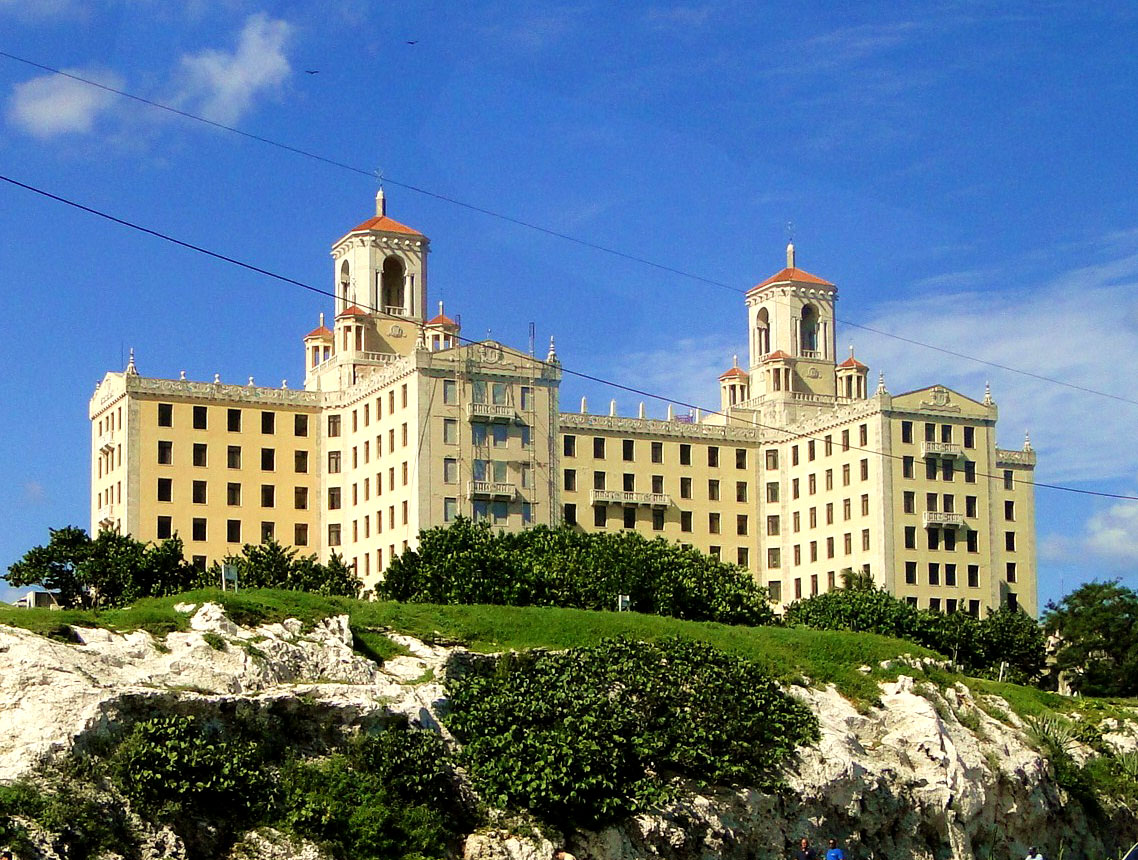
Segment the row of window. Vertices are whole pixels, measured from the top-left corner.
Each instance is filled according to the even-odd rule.
[[[830,559],[836,558],[836,541],[834,536],[829,536],[824,540],[825,552],[825,558]],[[808,562],[817,562],[819,558],[819,541],[811,541],[807,544],[808,556]],[[846,556],[853,554],[853,532],[848,532],[843,534],[843,552]],[[862,529],[861,534],[861,551],[869,551],[871,547],[870,529]],[[793,549],[793,565],[798,566],[803,564],[802,544],[794,544]]]
[[[226,542],[235,544],[248,542],[251,536],[243,533],[243,521],[239,519],[227,519],[225,526]],[[191,519],[191,542],[203,542],[208,540],[208,520],[204,516]],[[159,515],[156,524],[156,538],[167,539],[173,536],[173,520],[171,516]],[[309,539],[309,526],[305,523],[296,523],[293,532],[293,546],[307,546]],[[276,522],[262,520],[259,524],[259,540],[265,542],[276,538]]]
[[[512,387],[509,383],[499,382],[489,383],[483,380],[474,380],[471,384],[472,403],[504,406],[511,405],[512,397]],[[458,400],[457,385],[456,380],[443,380],[443,396],[444,404],[451,405],[457,405]],[[520,395],[518,404],[521,411],[527,411],[533,409],[533,389],[529,386],[519,386]]]
[[[174,443],[168,440],[158,440],[157,445],[157,464],[162,465],[174,465]],[[191,464],[196,467],[207,467],[209,460],[209,449],[207,443],[192,443]],[[243,455],[241,446],[231,445],[226,448],[226,466],[230,469],[242,469]],[[260,448],[260,466],[262,471],[276,471],[276,448]],[[294,451],[294,472],[299,473],[308,473],[309,453],[304,450]]]
[[[834,503],[828,503],[824,506],[825,524],[832,525],[835,521],[835,508]],[[808,522],[808,528],[818,528],[818,507],[812,507],[807,510]],[[845,498],[842,503],[844,521],[852,520],[852,498]],[[862,516],[868,516],[870,509],[869,494],[862,494],[860,498],[860,511]],[[792,529],[795,534],[801,530],[801,512],[795,510],[792,514]],[[768,517],[768,523],[771,519],[775,520],[774,527],[778,527],[777,516]],[[778,534],[777,530],[773,532],[767,531],[771,534]]]
[[[372,404],[368,403],[359,408],[353,409],[349,414],[350,418],[351,432],[358,432],[361,425],[362,416],[362,427],[369,427],[373,416]],[[326,435],[332,438],[341,436],[342,431],[342,416],[338,414],[329,414],[326,418]],[[377,422],[382,419],[383,409],[383,396],[379,395],[374,402],[374,418]],[[388,414],[393,415],[396,410],[396,392],[394,388],[387,393],[388,405]],[[400,388],[400,396],[399,401],[402,408],[407,408],[409,400],[408,386],[405,382]]]
[[[955,425],[951,424],[940,424],[939,441],[946,444],[952,444],[954,440]],[[906,420],[901,422],[901,434],[903,443],[914,443],[914,422]],[[963,447],[967,449],[975,448],[975,427],[966,425],[962,427],[963,433]],[[924,427],[924,442],[934,442],[938,441],[937,423],[925,422]]]
[[[958,542],[958,530],[953,528],[939,528],[931,527],[926,529],[927,549],[933,550],[956,551]],[[979,552],[979,532],[969,529],[964,532],[965,539],[964,544],[967,552],[972,553]],[[916,526],[904,526],[904,549],[917,549]]]
[[[816,459],[818,447],[817,440],[808,440],[805,444],[806,461],[812,461]],[[831,434],[827,434],[821,441],[822,445],[823,456],[830,457],[833,453],[833,439]],[[850,429],[844,429],[840,435],[841,451],[845,452],[851,450]],[[868,428],[867,424],[860,424],[858,430],[859,434],[858,445],[863,448],[868,445]],[[793,467],[800,464],[800,446],[796,444],[791,447],[791,463]]]
[[[361,523],[362,525],[362,539],[371,538],[372,525],[374,521],[375,534],[382,534],[384,529],[384,517],[382,509],[376,511],[374,518],[369,514],[351,522],[352,534],[352,541],[361,541]],[[340,546],[343,538],[341,523],[329,523],[328,528],[328,546]],[[409,525],[409,504],[406,500],[401,503],[399,510],[402,525]],[[393,505],[388,508],[387,520],[389,529],[394,529],[396,525],[396,507]]]
[[[122,466],[122,445],[120,444],[104,452],[101,450],[96,460],[97,466],[97,477],[101,478],[105,475],[109,475],[112,470]]]
[[[925,510],[931,512],[955,513],[955,495],[949,494],[927,493]],[[907,514],[916,514],[916,494],[912,491],[903,491],[903,512]],[[965,516],[971,518],[977,517],[978,500],[976,496],[968,495],[965,499]],[[1004,500],[1004,519],[1010,522],[1015,521],[1016,517],[1014,500]]]
[[[767,587],[772,600],[777,603],[782,601],[782,582],[778,580],[767,582]],[[820,575],[815,573],[810,575],[808,580],[809,586],[809,596],[815,596],[819,594],[820,588]],[[836,571],[831,570],[826,573],[827,591],[834,591],[838,585]],[[803,599],[803,580],[800,576],[793,580],[793,586],[794,599]],[[862,573],[867,576],[870,574],[870,565],[865,563],[862,567]]]
[[[209,416],[211,409],[220,409],[221,407],[210,407],[203,405],[193,405],[192,410],[192,428],[205,431],[209,426]],[[226,429],[230,432],[241,432],[243,423],[243,410],[239,408],[226,408]],[[157,403],[157,423],[159,427],[174,427],[172,403]],[[261,433],[267,435],[276,434],[276,413],[271,411],[260,411]],[[309,415],[297,412],[294,416],[294,436],[303,437],[308,436]]]
[[[100,436],[105,432],[111,432],[122,429],[123,424],[122,407],[120,406],[116,411],[108,413],[105,417],[100,419],[97,424],[97,432]]]
[[[328,490],[328,509],[340,509],[343,500],[341,488],[331,486]],[[372,484],[370,477],[362,479],[362,498],[365,503],[370,499]],[[361,482],[351,483],[351,504],[354,506],[360,503],[360,492]],[[375,496],[382,496],[383,492],[382,472],[375,472]],[[409,484],[409,462],[403,461],[401,470],[403,487]],[[396,482],[396,469],[392,467],[388,470],[389,476],[388,481],[389,491],[395,490]]]
[[[160,476],[157,480],[157,502],[174,502],[174,479]],[[208,481],[194,479],[191,483],[191,499],[193,504],[208,504]],[[226,505],[231,506],[242,506],[243,488],[241,483],[229,482],[226,486]],[[276,485],[264,484],[260,486],[260,507],[271,508],[276,506],[277,490]],[[295,510],[307,510],[309,491],[307,487],[298,486],[293,488],[293,502]]]
[[[637,458],[637,440],[623,439],[621,443],[621,459],[627,462],[635,462]],[[662,464],[664,460],[664,442],[653,441],[649,443],[650,463]],[[692,466],[692,444],[681,442],[678,446],[678,461],[681,466]],[[606,459],[607,437],[592,437],[593,459]],[[573,435],[563,435],[563,456],[568,457],[576,457],[577,447],[577,437]],[[707,466],[714,468],[720,467],[720,446],[707,446]],[[735,466],[739,469],[747,469],[748,451],[743,448],[735,448]]]
[[[578,490],[577,469],[564,469],[563,486],[568,493]],[[680,477],[679,482],[679,498],[684,499],[692,499],[692,477]],[[707,500],[716,501],[721,499],[720,481],[716,479],[708,479]],[[666,493],[664,475],[651,475],[650,479],[651,493],[658,494]],[[748,481],[736,481],[735,486],[736,502],[748,502]],[[603,471],[593,471],[593,490],[603,490],[607,489],[607,473]],[[636,492],[636,474],[624,473],[622,477],[622,491],[627,492]],[[775,494],[777,502],[777,488]]]
[[[807,476],[807,495],[815,495],[818,491],[818,473],[811,473]],[[834,486],[834,469],[827,469],[822,473],[824,490],[832,490]],[[859,480],[866,482],[869,478],[869,459],[862,459],[859,464]],[[843,464],[841,474],[842,486],[848,486],[852,483],[851,474],[851,463]],[[796,477],[791,479],[791,499],[800,499],[801,491],[800,478]],[[772,485],[768,482],[768,501],[777,501],[777,489],[774,500],[770,498]]]
[[[932,586],[957,587],[957,563],[944,563],[943,568],[943,584],[942,580],[942,565],[938,562],[928,562],[926,584]],[[905,585],[920,585],[918,574],[919,570],[917,561],[905,561]],[[967,566],[966,573],[967,578],[966,583],[969,588],[980,588],[979,565],[972,564]],[[1007,562],[1005,569],[1005,580],[1010,583],[1016,583],[1018,576],[1017,562]]]

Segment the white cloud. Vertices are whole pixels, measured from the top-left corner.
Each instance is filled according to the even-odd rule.
[[[613,378],[622,384],[671,397],[677,403],[684,403],[716,411],[720,405],[718,376],[730,367],[732,354],[738,353],[741,364],[745,366],[747,359],[741,345],[745,338],[745,322],[740,328],[738,337],[720,334],[697,338],[684,338],[669,345],[667,349],[628,353],[619,357],[613,371]],[[611,395],[618,400],[619,414],[626,416],[636,415],[635,394],[616,391]],[[663,403],[645,398],[649,416],[661,417],[667,408]],[[686,407],[677,407],[677,413],[687,413]],[[601,411],[595,403],[590,411]]]
[[[271,19],[259,13],[248,17],[233,52],[211,49],[182,56],[178,74],[179,104],[213,121],[229,124],[237,122],[252,106],[259,95],[279,87],[291,73],[291,67],[284,50],[293,27],[284,21]]]
[[[91,132],[97,118],[113,107],[116,97],[113,93],[60,75],[48,74],[15,85],[8,106],[7,114],[9,121],[27,133],[40,138],[47,138],[65,134],[82,134]],[[122,79],[109,71],[68,69],[67,72],[117,88],[122,88]]]

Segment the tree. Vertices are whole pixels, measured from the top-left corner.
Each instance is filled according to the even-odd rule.
[[[34,547],[10,567],[6,578],[11,586],[37,585],[54,592],[60,605],[66,608],[80,607],[85,609],[120,606],[142,597],[159,596],[181,592],[193,586],[199,574],[184,559],[182,541],[175,537],[157,544],[147,544],[128,536],[104,529],[93,541],[84,530],[71,526],[51,530],[48,545]]]
[[[284,547],[272,538],[260,544],[245,544],[240,555],[226,557],[225,562],[237,568],[239,585],[246,588],[275,588],[311,592],[331,596],[358,597],[360,584],[353,569],[345,564],[341,556],[334,554],[325,566],[316,561],[316,555],[298,556],[297,549]],[[217,583],[220,572],[216,565],[208,578]]]
[[[1071,689],[1084,695],[1101,696],[1138,696],[1138,594],[1114,581],[1087,583],[1066,596],[1057,604],[1049,601],[1043,619],[1045,631],[1060,638],[1056,654],[1056,669],[1068,673]]]

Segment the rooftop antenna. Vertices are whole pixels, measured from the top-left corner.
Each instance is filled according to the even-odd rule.
[[[794,225],[793,221],[786,221],[786,231],[788,240],[786,252],[787,256],[787,268],[795,268],[794,229]]]

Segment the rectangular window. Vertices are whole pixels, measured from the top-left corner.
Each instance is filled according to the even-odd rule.
[[[495,424],[492,428],[492,439],[494,447],[506,447],[508,439],[508,426],[501,424]],[[403,428],[406,429],[406,424]]]
[[[172,478],[158,478],[157,485],[157,501],[169,502],[172,501]]]
[[[913,425],[912,421],[906,421],[901,421],[901,441],[904,443],[911,443],[913,440]]]
[[[842,431],[841,438],[841,450],[844,452],[850,450],[850,431],[847,429]]]
[[[714,468],[719,466],[719,446],[708,446],[707,453],[708,466]]]
[[[832,439],[831,435],[827,434],[824,438],[824,455],[828,457],[828,456],[832,455],[833,450]]]
[[[230,506],[240,506],[241,502],[241,484],[239,483],[231,482],[227,484],[227,504]]]
[[[817,511],[816,507],[811,507],[808,512],[809,522],[809,526],[812,530],[817,527]]]
[[[457,404],[457,385],[456,380],[446,378],[443,382],[443,403],[447,405],[453,405]]]
[[[570,504],[572,503],[563,505],[563,520],[566,525],[574,526],[577,524],[576,509],[576,504]]]
[[[826,503],[825,508],[825,519],[827,525],[832,525],[834,522],[834,508],[833,503]]]
[[[843,519],[846,521],[850,520],[852,516],[852,507],[850,498],[843,499]]]
[[[308,414],[296,414],[294,417],[294,436],[299,437],[307,437],[308,433]]]
[[[766,499],[768,503],[777,503],[779,500],[779,496],[780,486],[778,482],[768,482],[766,486]]]
[[[862,551],[870,551],[870,529],[862,529]]]
[[[938,471],[936,458],[930,458],[925,459],[926,473],[926,479],[931,480],[936,480]]]
[[[607,505],[596,505],[594,508],[594,527],[605,527],[607,523]]]
[[[1016,562],[1012,561],[1006,562],[1006,569],[1005,573],[1007,582],[1014,583],[1017,581],[1017,569]]]
[[[194,467],[205,467],[207,464],[207,445],[204,443],[193,443],[192,459]]]
[[[593,440],[593,455],[594,459],[605,459],[606,440],[602,437],[595,437]]]
[[[275,506],[275,485],[262,485],[261,490],[261,506],[264,508],[271,508]]]
[[[681,531],[687,533],[692,532],[692,511],[681,511],[680,519],[681,523]]]
[[[1015,521],[1015,512],[1014,508],[1015,504],[1013,500],[1005,500],[1004,505],[1004,516],[1006,521]]]
[[[268,435],[275,433],[275,413],[270,411],[263,411],[261,414],[261,433]]]
[[[746,535],[748,532],[748,515],[744,514],[739,514],[737,517],[737,535]]]
[[[661,475],[653,475],[651,478],[652,494],[664,494],[664,477]]]
[[[811,440],[807,442],[807,460],[812,462],[815,458],[815,442]]]
[[[689,477],[682,477],[680,480],[680,494],[681,498],[686,499],[692,498],[692,479]]]
[[[794,511],[792,514],[792,526],[793,532],[798,533],[800,530],[801,517],[799,511]]]
[[[747,547],[739,547],[737,550],[737,564],[742,567],[747,567],[749,563],[749,551]]]
[[[849,555],[852,554],[852,533],[844,533],[843,538],[843,550],[845,555]]]
[[[458,424],[456,419],[443,419],[443,440],[444,444],[449,444],[453,445],[458,443]]]
[[[308,546],[308,525],[304,523],[297,523],[294,527],[294,544],[297,546]]]
[[[967,551],[973,553],[979,552],[978,541],[978,533],[969,529],[966,534]]]
[[[800,496],[800,487],[799,478],[792,478],[792,500],[798,499]]]
[[[740,448],[736,450],[735,455],[736,469],[747,469],[747,450]]]
[[[748,499],[748,484],[744,481],[736,482],[736,498],[737,502],[745,503]]]
[[[1003,470],[1003,488],[1006,490],[1012,490],[1014,487],[1014,483],[1013,472],[1010,470]]]
[[[192,541],[207,541],[207,522],[205,518],[192,518]]]
[[[192,482],[192,502],[195,504],[207,504],[207,481],[196,480]]]
[[[708,496],[709,500],[716,501],[720,500],[720,483],[718,479],[708,479]]]
[[[341,488],[337,487],[330,487],[327,492],[328,496],[328,510],[337,510],[341,508],[342,496]]]
[[[771,536],[780,535],[780,517],[777,515],[769,515],[767,518],[767,534]]]
[[[860,462],[860,479],[865,482],[869,477],[869,463],[868,459],[862,459]]]
[[[781,560],[780,557],[780,548],[776,547],[771,547],[767,549],[767,568],[776,569],[780,567]],[[795,580],[799,585],[799,592],[800,590],[800,581]]]
[[[979,565],[968,565],[967,570],[967,585],[971,588],[979,588]]]
[[[626,439],[622,441],[622,457],[624,461],[634,461],[635,445],[634,440]]]
[[[915,526],[904,526],[904,547],[907,549],[916,549],[916,530]]]
[[[956,532],[951,529],[946,529],[943,535],[944,549],[947,551],[955,551],[956,547]]]
[[[924,423],[924,437],[926,442],[934,442],[936,439],[936,425],[932,423]]]
[[[965,515],[968,517],[977,517],[977,496],[966,496],[966,508]]]
[[[636,524],[636,507],[625,507],[623,510],[623,526],[627,529],[634,529]]]
[[[1005,551],[1015,551],[1016,547],[1016,533],[1013,531],[1007,531],[1005,534]]]
[[[341,451],[329,451],[327,456],[328,462],[328,472],[332,474],[337,474],[341,472],[342,459]]]
[[[597,470],[593,474],[593,490],[602,490],[606,489],[606,472]]]
[[[328,546],[337,546],[341,545],[341,528],[340,524],[328,524]]]
[[[564,469],[564,490],[571,492],[576,491],[577,487],[576,474],[576,469]]]
[[[799,463],[799,446],[794,444],[791,448],[791,465],[796,467]]]
[[[230,432],[240,432],[242,420],[242,410],[238,408],[229,408],[227,411],[227,430]]]
[[[237,544],[241,542],[241,521],[236,519],[228,519],[226,525],[226,539],[227,543]]]
[[[573,435],[565,435],[563,438],[563,455],[567,457],[575,457],[576,437]]]
[[[635,475],[631,473],[623,473],[623,488],[624,492],[635,492]]]
[[[271,448],[261,448],[261,471],[275,471],[275,449]]]
[[[826,556],[829,560],[835,557],[835,542],[834,537],[831,536],[826,538]]]
[[[719,534],[721,530],[721,522],[720,513],[713,512],[708,514],[708,529],[711,534]]]
[[[948,587],[956,587],[957,583],[957,578],[956,574],[957,570],[957,565],[954,563],[946,563],[944,566],[944,573],[945,585]]]
[[[766,468],[769,470],[774,470],[779,468],[778,460],[778,449],[768,449],[765,453],[765,458]]]
[[[160,403],[157,406],[157,418],[159,427],[173,427],[172,418],[173,411],[172,404]]]
[[[808,494],[812,495],[816,494],[816,474],[812,473],[808,477]]]
[[[868,428],[866,424],[861,424],[859,427],[859,442],[861,447],[864,447],[868,445]]]
[[[861,516],[869,516],[869,495],[864,493],[861,497]]]
[[[203,405],[193,405],[192,422],[193,429],[203,430],[207,429],[207,407]]]
[[[302,474],[308,472],[308,452],[303,450],[297,450],[294,455],[294,472]]]
[[[159,539],[169,539],[172,535],[172,518],[169,516],[158,516],[156,526],[156,537]]]
[[[903,491],[903,512],[907,514],[915,514],[915,493],[911,491]]]
[[[652,511],[652,518],[653,530],[658,531],[662,531],[664,527],[665,517],[664,510],[660,508],[654,508]]]
[[[339,437],[341,433],[341,415],[329,415],[327,418],[327,436],[331,438]]]
[[[913,456],[904,456],[902,462],[902,473],[904,478],[910,479],[914,478],[914,466],[915,462]]]
[[[809,545],[809,558],[810,562],[816,562],[818,559],[818,546],[817,541],[811,541]]]
[[[942,477],[944,481],[949,482],[953,481],[954,477],[954,468],[952,460],[944,460],[942,463]]]
[[[963,434],[964,446],[967,450],[975,447],[975,428],[971,426],[965,426],[963,429]]]
[[[793,563],[796,567],[801,564],[801,545],[796,544],[793,548]]]
[[[658,464],[663,462],[663,442],[651,442],[651,462]]]
[[[939,563],[928,563],[928,584],[931,586],[936,586],[940,584],[940,567]]]
[[[687,466],[691,466],[691,445],[687,443],[681,443],[679,447],[679,461],[680,465]]]
[[[938,550],[940,545],[940,530],[935,528],[931,528],[926,531],[927,539],[927,545],[929,550]]]

